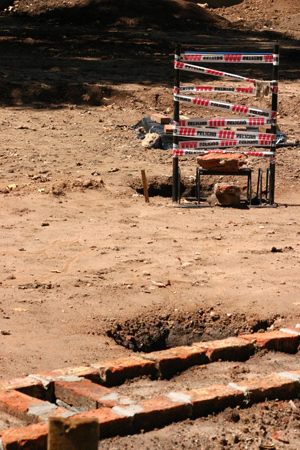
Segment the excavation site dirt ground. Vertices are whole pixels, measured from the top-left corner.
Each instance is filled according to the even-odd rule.
[[[292,143],[300,140],[300,25],[299,2],[290,0],[208,1],[206,6],[184,1],[115,2],[93,1],[21,0],[3,2],[0,18],[0,121],[1,125],[0,180],[1,275],[0,282],[0,379],[9,379],[56,368],[75,366],[171,347],[258,331],[275,330],[300,323],[300,288],[299,273],[300,251],[300,147],[277,149],[275,193],[276,208],[216,207],[192,209],[175,207],[172,201],[172,150],[145,149],[132,128],[140,119],[155,113],[173,114],[174,42],[200,44],[211,50],[239,48],[259,52],[280,42],[278,125]],[[105,449],[140,448],[258,449],[259,438],[270,438],[276,449],[298,450],[300,446],[298,399],[294,404],[267,402],[242,411],[229,411],[138,435],[104,440],[100,447]],[[299,355],[283,355],[261,352],[246,364],[228,363],[226,368],[215,362],[207,371],[190,369],[173,381],[147,381],[147,396],[154,390],[163,392],[174,382],[186,387],[215,378],[233,379],[236,371],[258,373],[285,370],[299,363]],[[192,192],[195,181],[196,161],[190,157],[181,159],[183,190]],[[252,168],[255,188],[258,167],[266,168],[266,161],[248,158],[248,167]],[[145,203],[140,172],[144,168],[149,183],[150,203]],[[266,75],[258,65],[249,68],[234,67],[236,71],[247,70],[247,74],[266,79]],[[0,430],[21,425],[4,414],[0,416]],[[181,114],[199,118],[198,108],[181,105]],[[220,178],[208,177],[204,185],[207,193]],[[277,429],[283,430],[287,438],[275,441],[271,439]],[[269,100],[253,99],[254,106],[266,108]],[[139,379],[121,389],[139,389]],[[234,180],[245,190],[244,182],[235,176]],[[239,102],[246,105],[250,98],[241,96]],[[215,85],[223,86],[224,81],[214,80]],[[212,79],[201,77],[208,84]]]

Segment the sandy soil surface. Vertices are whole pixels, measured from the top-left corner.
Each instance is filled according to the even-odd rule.
[[[300,239],[299,148],[278,149],[275,198],[278,208],[221,208],[185,209],[175,208],[171,201],[172,156],[170,150],[144,149],[131,126],[154,112],[172,114],[174,41],[201,43],[217,48],[220,42],[232,46],[239,42],[251,50],[271,47],[277,38],[281,45],[279,100],[279,127],[293,141],[299,139],[300,60],[299,55],[299,15],[296,1],[278,1],[208,2],[208,8],[200,8],[196,3],[176,2],[145,3],[144,16],[134,5],[122,14],[100,1],[91,9],[89,2],[21,1],[8,5],[0,18],[1,83],[0,218],[1,235],[0,324],[0,377],[5,379],[54,368],[91,363],[103,359],[130,355],[135,350],[145,350],[235,335],[239,332],[275,329],[300,322],[300,288],[299,277]],[[220,448],[257,448],[259,428],[270,415],[270,429],[284,419],[289,431],[296,427],[295,411],[288,402],[281,408],[273,403],[254,407],[246,415],[251,424],[241,419],[236,426],[224,415],[173,426],[141,436],[112,440],[106,448]],[[185,159],[181,162],[184,185],[191,189],[196,167],[195,160]],[[150,188],[150,204],[145,203],[142,193],[141,169],[146,171]],[[289,444],[277,443],[276,448],[299,449],[299,431]],[[196,117],[199,111],[182,106],[182,114]],[[244,428],[245,439],[236,438],[235,426]],[[255,175],[261,161],[248,161]],[[187,372],[186,383],[203,375]],[[255,100],[253,105],[265,107],[265,101]],[[257,66],[250,72],[265,75]],[[209,178],[206,182],[208,190],[215,181]],[[180,439],[184,429],[187,443]]]

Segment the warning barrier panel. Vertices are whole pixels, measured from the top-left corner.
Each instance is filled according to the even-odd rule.
[[[232,87],[222,87],[202,86],[181,86],[178,92],[173,91],[175,92],[173,93],[190,92],[210,92],[225,93],[229,92],[231,93],[248,94],[255,94],[255,88],[253,87],[242,87],[238,88]]]
[[[185,52],[180,55],[180,60],[185,61],[199,61],[204,62],[227,63],[273,63],[274,59],[274,55],[270,53],[264,54],[251,54],[229,53],[211,53]]]
[[[182,86],[179,88],[174,87],[174,94],[197,92],[204,92],[225,93],[248,94],[252,95],[256,95],[256,87],[228,87],[198,86]],[[278,93],[278,86],[270,82],[270,89],[269,96],[273,93]]]
[[[226,102],[211,100],[202,98],[192,97],[174,94],[174,100],[194,105],[201,106],[212,109],[224,110],[239,113],[251,115],[255,115],[270,118],[274,118],[277,116],[277,112],[275,111],[249,107],[242,105],[238,105]]]
[[[229,140],[222,140],[218,140],[186,141],[181,141],[178,145],[177,149],[203,149],[207,148],[242,147],[250,146],[269,147],[273,144],[272,140],[246,140],[248,139],[242,140],[237,139]]]
[[[181,127],[174,127],[173,131],[174,135],[180,136],[197,137],[206,137],[210,139],[248,139],[270,141],[275,138],[275,134],[263,133],[259,132],[241,131],[223,130],[216,128],[217,129],[209,128],[203,128]]]
[[[173,149],[173,157],[179,157],[192,155],[209,154],[213,153],[214,154],[228,154],[226,153],[236,154],[234,153],[243,154],[249,156],[274,158],[275,160],[274,153],[275,152],[260,152],[242,151],[220,150],[215,150],[193,149]]]
[[[179,126],[188,127],[200,127],[204,126],[213,127],[238,126],[264,126],[273,124],[277,124],[275,119],[270,119],[262,117],[257,117],[255,118],[214,118],[208,119],[202,118],[193,118],[181,120],[177,123],[175,121],[175,127]]]
[[[174,68],[176,69],[180,69],[182,70],[195,72],[221,77],[231,78],[241,80],[246,80],[244,81],[255,83],[255,79],[252,79],[235,74],[227,73],[228,72],[219,71],[190,64],[188,64],[178,61],[174,60]]]

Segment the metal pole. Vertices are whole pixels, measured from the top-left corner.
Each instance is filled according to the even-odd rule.
[[[270,185],[269,198],[269,202],[271,205],[274,204],[275,192],[275,167],[276,145],[276,136],[275,138],[275,143],[271,145],[271,149],[274,153],[274,157],[271,157],[270,162],[270,177],[269,181]],[[272,80],[278,82],[279,60],[279,45],[278,43],[274,45],[273,54],[273,69]],[[277,112],[278,106],[278,89],[273,89],[272,94],[272,110]],[[271,133],[276,135],[277,129],[277,125],[272,123],[271,129]]]
[[[172,196],[172,201],[175,202],[178,200],[178,157],[173,157],[173,173]],[[180,69],[175,68],[174,81],[174,90],[180,88]],[[179,101],[174,101],[174,125],[179,122]],[[179,61],[181,49],[181,45],[176,43],[175,48],[175,61]],[[174,135],[173,136],[173,144],[178,146],[179,141],[179,137]]]

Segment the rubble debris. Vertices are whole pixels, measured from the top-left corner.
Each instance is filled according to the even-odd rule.
[[[159,148],[160,146],[160,135],[156,133],[147,133],[142,143],[142,147],[147,148]]]
[[[214,187],[214,193],[218,201],[221,205],[228,206],[238,206],[240,203],[240,197],[241,191],[239,186],[232,184],[217,183]]]

